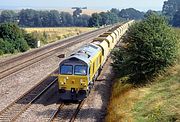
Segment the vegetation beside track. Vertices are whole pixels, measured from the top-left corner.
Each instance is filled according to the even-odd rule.
[[[166,74],[160,76],[152,83],[142,87],[134,87],[132,84],[122,83],[125,79],[118,79],[113,86],[113,89],[111,97],[109,106],[108,107],[108,113],[106,117],[106,121],[117,122],[115,121],[119,121],[126,122],[124,121],[143,122],[173,122],[176,120],[180,120],[180,116],[179,112],[180,106],[179,100],[180,102],[180,62],[178,62],[174,67],[170,68]]]
[[[0,55],[1,55],[9,53],[24,52],[28,50],[29,49],[28,40],[32,40],[31,36],[28,36],[28,39],[26,38],[28,34],[24,31],[19,28],[18,25],[11,23],[2,23],[4,24],[0,24]]]
[[[180,121],[180,110],[179,112],[180,106],[180,67],[180,51],[178,50],[177,54],[177,58],[176,62],[166,67],[163,71],[164,72],[158,72],[153,79],[146,79],[146,84],[140,84],[142,85],[133,84],[136,82],[129,82],[129,77],[125,76],[116,79],[112,89],[112,93],[109,104],[106,119],[106,121],[117,122],[115,121],[119,121],[126,122],[124,121],[143,122],[169,122]],[[180,29],[175,28],[177,29],[174,29],[176,33],[176,35],[180,35]],[[180,40],[180,36],[177,38],[179,42]],[[176,44],[179,45],[179,43]],[[147,82],[150,81],[152,82]]]

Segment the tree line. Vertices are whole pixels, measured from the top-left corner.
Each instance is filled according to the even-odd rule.
[[[89,26],[89,27],[106,25],[108,24],[112,24],[116,23],[120,21],[132,19],[142,19],[144,14],[144,13],[139,11],[132,8],[128,8],[130,9],[122,9],[121,11],[117,9],[111,9],[110,11],[98,13],[95,13],[90,16],[85,14],[83,14],[81,15],[76,9],[73,13],[73,15],[67,12],[60,12],[56,10],[44,11],[39,11],[31,9],[23,9],[19,12],[16,12],[12,10],[5,10],[1,12],[0,19],[0,23],[9,22],[14,22],[18,24],[19,26],[24,27],[63,27],[76,26],[85,27]]]
[[[91,16],[85,15],[83,13],[83,15],[76,17],[78,16],[74,16],[67,12],[60,12],[60,14],[57,10],[43,11],[39,11],[31,9],[22,9],[20,12],[16,13],[15,11],[11,10],[5,10],[1,12],[0,21],[1,23],[6,22],[14,22],[18,24],[19,26],[24,27],[61,27],[78,26],[88,26],[88,21],[90,17]]]
[[[110,11],[106,12],[96,13],[92,14],[92,16],[89,21],[89,26],[99,26],[113,24],[118,22],[121,21],[134,19],[135,20],[139,20],[143,18],[144,17],[144,13],[137,10],[133,8],[131,8],[119,10],[115,8],[112,8]]]

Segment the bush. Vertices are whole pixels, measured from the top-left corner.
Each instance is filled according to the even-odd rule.
[[[19,52],[24,52],[28,50],[29,48],[28,44],[27,43],[23,38],[20,38],[16,40],[15,43],[15,49]]]
[[[22,31],[18,26],[17,24],[11,23],[3,23],[1,24],[0,25],[0,38],[4,38],[3,39],[15,41],[17,39],[22,37],[23,36]]]
[[[15,50],[12,44],[5,40],[1,39],[0,40],[0,44],[1,56],[3,54],[10,53],[14,53],[15,51]]]
[[[36,37],[32,34],[31,34],[24,32],[24,38],[27,42],[28,45],[32,48],[36,48],[37,42],[38,41],[37,37]]]
[[[23,52],[28,50],[29,49],[29,45],[31,46],[33,45],[32,42],[36,43],[34,42],[36,41],[34,37],[21,29],[15,24],[13,23],[3,23],[1,24],[0,25],[0,48],[1,52],[0,53],[1,55],[4,54],[8,53]],[[29,43],[26,42],[28,41]]]
[[[131,26],[127,32],[126,36],[123,39],[123,43],[125,43],[125,46],[124,46],[120,49],[115,50],[112,54],[113,63],[112,64],[114,70],[115,70],[116,74],[120,76],[120,77],[124,76],[128,76],[131,83],[135,83],[136,84],[145,82],[152,79],[159,71],[163,71],[166,67],[171,65],[175,61],[177,54],[177,40],[176,36],[172,30],[168,25],[164,17],[156,15],[157,14],[152,14],[148,16],[142,21],[137,23],[136,23]]]

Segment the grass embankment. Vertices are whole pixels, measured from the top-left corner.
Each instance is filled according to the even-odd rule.
[[[113,122],[169,122],[180,121],[180,58],[179,58],[175,66],[172,67],[168,69],[166,73],[156,78],[152,83],[142,87],[135,87],[130,84],[124,83],[122,82],[127,80],[125,78],[117,79],[114,84],[110,101],[108,108],[108,112],[106,117],[106,121],[108,122],[112,121]],[[175,29],[176,33],[180,34],[180,29]]]
[[[57,40],[59,40],[72,36],[79,35],[81,33],[89,31],[96,29],[96,28],[79,27],[58,27],[56,28],[23,28],[29,33],[33,33],[33,35],[39,39],[42,43],[43,44],[45,44],[53,42]]]

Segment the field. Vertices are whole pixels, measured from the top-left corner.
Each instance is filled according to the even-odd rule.
[[[45,44],[53,42],[57,40],[59,40],[72,36],[79,35],[81,33],[91,31],[97,28],[93,28],[79,27],[58,27],[56,28],[24,28],[24,30],[25,30],[29,33],[31,33],[41,41],[41,44]]]
[[[116,78],[115,82],[113,86],[113,89],[108,108],[108,112],[106,117],[106,121],[109,122],[115,122],[119,121],[124,122],[171,122],[180,121],[180,67],[180,57],[177,61],[176,65],[173,66],[169,68],[165,74],[162,74],[157,77],[152,83],[145,86],[137,87],[132,86],[131,84],[124,83],[122,82],[126,80],[125,78],[117,79]],[[180,29],[175,29],[176,33],[180,34]]]
[[[82,9],[82,14],[92,15],[94,13],[107,12],[105,10],[101,10],[89,9]],[[62,11],[66,12],[70,12],[68,13],[73,14],[74,9],[69,8],[65,8],[63,9],[56,9],[60,12],[64,12]]]

